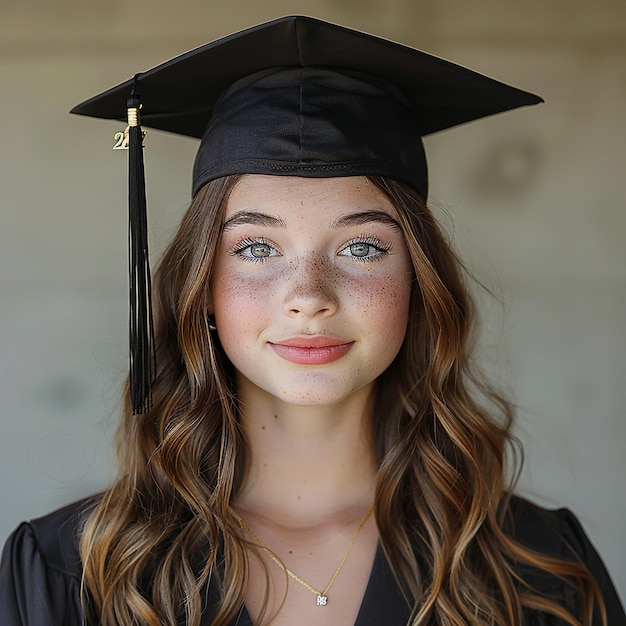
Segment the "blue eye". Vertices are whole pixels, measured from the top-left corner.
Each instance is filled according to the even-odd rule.
[[[352,256],[359,257],[366,257],[370,256],[371,252],[374,248],[369,244],[361,242],[359,243],[352,244],[348,247]]]
[[[357,260],[364,261],[370,261],[379,259],[387,253],[391,246],[374,237],[368,237],[366,238],[361,238],[349,241],[344,246],[338,253],[339,256],[351,257]]]
[[[281,255],[275,248],[263,239],[255,239],[245,238],[236,245],[231,252],[232,255],[238,256],[244,260],[255,261],[263,261],[270,257]]]
[[[248,246],[250,256],[257,258],[265,258],[271,256],[271,247],[266,244],[259,243]]]

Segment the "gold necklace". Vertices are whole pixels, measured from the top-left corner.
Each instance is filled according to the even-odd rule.
[[[360,531],[368,519],[372,512],[374,507],[372,505],[360,522],[346,550],[345,551],[339,564],[335,570],[328,583],[322,591],[317,590],[288,568],[276,557],[272,551],[263,544],[259,538],[249,527],[245,522],[237,513],[233,511],[241,526],[257,543],[262,550],[291,578],[316,595],[316,606],[324,606],[328,603],[328,598],[327,594],[332,585],[343,567],[351,551]]]

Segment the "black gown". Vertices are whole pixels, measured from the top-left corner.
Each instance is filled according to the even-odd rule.
[[[7,540],[0,565],[0,625],[5,626],[85,626],[80,602],[80,586],[81,566],[76,547],[77,530],[83,504],[76,503],[39,519],[21,524]],[[515,497],[511,503],[515,524],[515,536],[519,541],[544,553],[572,560],[580,558],[594,575],[602,590],[607,609],[609,626],[626,626],[626,616],[606,569],[575,517],[567,510],[548,511]],[[405,626],[409,617],[409,611],[398,589],[380,546],[377,551],[355,626]],[[553,577],[531,571],[521,572],[526,580],[544,593],[565,600],[567,593],[563,584]],[[555,626],[562,623],[557,619],[539,612],[524,609],[524,626]],[[209,626],[211,607],[215,605],[217,594],[209,587],[201,626]],[[253,626],[244,606],[233,626]],[[601,623],[597,617],[593,626]]]

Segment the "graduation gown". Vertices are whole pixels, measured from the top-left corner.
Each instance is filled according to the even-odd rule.
[[[0,623],[4,626],[85,626],[84,618],[80,603],[81,564],[76,545],[77,535],[83,504],[75,503],[39,519],[21,524],[6,541],[0,566]],[[607,609],[609,626],[626,626],[626,616],[603,563],[574,516],[567,510],[548,511],[515,497],[511,503],[517,540],[544,553],[572,560],[579,558],[587,565],[601,587]],[[409,611],[401,595],[380,546],[377,551],[355,626],[405,626],[409,617]],[[566,601],[567,593],[563,584],[555,578],[538,572],[521,572],[525,579],[543,592]],[[524,626],[555,626],[562,623],[557,619],[539,612],[524,609]],[[233,626],[253,626],[249,616],[243,606]],[[206,607],[214,606],[217,600],[217,592],[209,586]],[[208,626],[210,620],[210,607],[203,611],[202,626]],[[597,617],[593,626],[601,623]]]

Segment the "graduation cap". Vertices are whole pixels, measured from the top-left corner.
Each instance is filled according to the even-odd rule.
[[[120,141],[129,145],[130,272],[131,276],[131,398],[134,412],[140,413],[149,408],[151,383],[155,372],[143,168],[142,125],[201,139],[193,171],[192,194],[212,179],[231,174],[260,174],[317,177],[380,175],[407,181],[426,198],[429,186],[422,136],[517,107],[540,103],[541,98],[424,52],[377,37],[308,17],[296,16],[282,18],[241,31],[178,56],[74,107],[71,113],[107,119],[128,119],[128,129]]]

